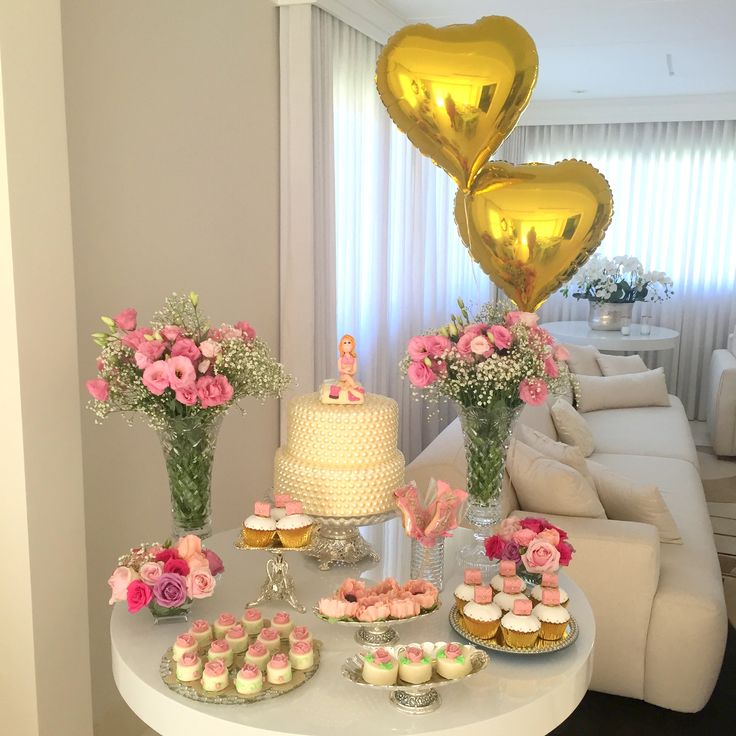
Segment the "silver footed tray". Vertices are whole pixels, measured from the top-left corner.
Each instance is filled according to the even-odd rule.
[[[490,659],[487,653],[469,645],[465,645],[466,652],[471,659],[471,672],[464,677],[456,679],[448,679],[441,677],[434,669],[429,682],[418,684],[407,683],[399,680],[394,685],[376,685],[366,682],[362,677],[363,663],[363,654],[356,654],[346,659],[342,667],[341,674],[355,684],[369,688],[388,691],[390,702],[402,712],[417,715],[433,712],[441,705],[441,698],[435,688],[461,682],[485,669],[488,665]],[[393,656],[398,657],[405,647],[386,647]],[[408,646],[418,646],[426,650],[427,645],[412,644]],[[446,643],[438,642],[432,647],[438,647]]]
[[[576,641],[579,631],[576,620],[571,616],[564,634],[560,640],[549,640],[537,639],[533,647],[527,648],[517,648],[508,646],[505,642],[500,626],[495,636],[491,639],[483,639],[472,634],[465,628],[462,615],[454,604],[449,615],[450,624],[455,631],[467,640],[478,646],[488,650],[519,655],[535,655],[548,654],[566,649]]]

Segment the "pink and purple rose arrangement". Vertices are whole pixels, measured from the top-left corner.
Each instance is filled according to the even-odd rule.
[[[543,518],[531,517],[524,518],[508,517],[501,522],[498,533],[485,539],[486,555],[492,560],[510,560],[523,566],[527,572],[537,574],[555,572],[562,566],[568,566],[575,550],[569,541],[567,533],[560,528],[553,525]]]
[[[195,535],[187,535],[180,538],[174,543],[144,545],[131,549],[129,553],[120,558],[118,566],[107,581],[111,590],[110,605],[120,601],[126,601],[129,612],[136,613],[143,608],[148,608],[156,615],[166,615],[188,606],[192,601],[212,596],[216,585],[216,577],[224,571],[224,566],[217,553],[202,547],[200,538]]]
[[[465,407],[487,406],[500,400],[512,407],[523,404],[538,405],[545,402],[551,389],[564,389],[569,383],[569,373],[564,362],[569,356],[565,348],[556,344],[550,334],[538,325],[538,314],[511,310],[508,303],[485,305],[476,315],[470,316],[462,300],[458,300],[460,316],[453,315],[450,322],[437,330],[410,338],[407,349],[407,355],[402,362],[402,369],[415,389],[425,391],[430,398],[446,397]]]

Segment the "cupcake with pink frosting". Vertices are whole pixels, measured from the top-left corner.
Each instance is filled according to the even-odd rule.
[[[291,619],[289,613],[285,611],[278,611],[273,617],[271,623],[271,627],[275,629],[278,632],[281,639],[288,639],[289,635],[294,628],[294,624]]]
[[[235,679],[235,686],[238,693],[242,695],[254,695],[263,690],[263,675],[261,669],[252,664],[246,663],[238,672]]]
[[[284,684],[290,682],[292,678],[292,668],[289,659],[285,653],[279,652],[272,656],[266,667],[266,677],[269,683],[276,685]]]
[[[542,593],[542,601],[533,608],[533,614],[540,620],[540,638],[553,641],[560,640],[565,634],[570,618],[570,614],[561,604],[560,590],[556,588],[543,588]]]
[[[221,614],[214,623],[213,627],[214,639],[223,639],[228,630],[237,624],[237,621],[235,617],[232,613],[227,612]]]
[[[308,642],[312,642],[313,638],[307,627],[301,626],[296,626],[292,631],[289,636],[289,642],[292,646],[296,643],[301,641]]]
[[[321,614],[326,617],[332,619],[347,619],[356,617],[359,606],[359,602],[332,598],[321,598],[318,603],[318,608]]]
[[[225,665],[229,667],[233,664],[234,658],[234,653],[228,642],[224,639],[215,639],[210,645],[207,656],[209,661],[220,660],[224,661]]]
[[[543,573],[540,585],[534,586],[531,591],[531,596],[533,603],[537,604],[541,602],[544,589],[558,589],[560,596],[560,605],[567,607],[569,600],[568,594],[564,589],[560,588],[557,573]]]
[[[404,648],[399,654],[399,661],[398,678],[403,681],[412,684],[419,684],[428,682],[432,676],[432,661],[425,653],[421,647],[411,645]]]
[[[515,562],[511,560],[501,560],[499,563],[499,572],[492,577],[490,584],[495,592],[502,592],[504,589],[504,581],[508,579],[517,579],[520,583],[520,592],[526,591],[526,584],[517,574],[517,567]]]
[[[192,682],[200,679],[203,671],[203,664],[199,655],[195,652],[187,652],[176,662],[176,678],[183,682]]]
[[[503,588],[502,592],[497,593],[494,597],[494,601],[504,613],[511,611],[516,600],[528,600],[522,591],[523,581],[516,576],[504,578]]]
[[[291,645],[289,653],[289,659],[294,670],[302,671],[311,668],[314,664],[314,655],[313,642],[304,640],[302,641],[297,641]]]
[[[203,672],[201,682],[203,689],[209,692],[220,692],[229,686],[229,675],[227,667],[222,659],[215,659],[204,664]]]
[[[196,639],[199,650],[207,648],[214,638],[212,627],[209,622],[203,619],[197,619],[192,624],[188,632]]]
[[[278,631],[272,627],[267,627],[262,629],[256,641],[261,643],[272,653],[278,651],[280,648],[280,637]]]
[[[238,624],[229,629],[225,636],[225,639],[230,646],[234,654],[238,654],[243,652],[247,649],[249,638],[242,625]]]
[[[240,622],[248,635],[254,636],[259,634],[265,624],[261,612],[255,608],[246,608]]]
[[[245,662],[253,665],[259,668],[261,671],[265,671],[266,666],[270,658],[271,653],[261,641],[254,641],[247,649],[245,655]]]
[[[514,601],[513,609],[504,615],[501,621],[501,628],[506,645],[515,648],[532,648],[539,637],[541,626],[540,622],[532,612],[532,602],[526,599]]]
[[[185,653],[196,653],[198,650],[198,645],[194,636],[188,633],[178,635],[172,648],[172,658],[178,662]]]

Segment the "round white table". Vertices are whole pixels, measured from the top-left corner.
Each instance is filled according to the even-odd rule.
[[[559,342],[577,345],[590,345],[606,352],[635,352],[668,350],[676,347],[679,340],[679,332],[671,329],[657,326],[651,326],[651,333],[645,336],[640,333],[640,325],[636,324],[631,325],[631,334],[627,336],[623,335],[618,330],[604,331],[591,329],[586,321],[559,321],[542,324],[542,327],[546,330]]]
[[[463,682],[440,687],[442,706],[433,713],[419,716],[404,714],[390,704],[387,692],[354,685],[341,675],[342,662],[361,648],[353,639],[353,628],[323,623],[311,614],[292,613],[296,623],[306,625],[324,643],[319,670],[311,680],[285,696],[248,705],[214,705],[190,701],[168,690],[158,673],[161,656],[186,624],[154,624],[146,611],[130,616],[124,604],[117,604],[111,618],[113,677],[122,696],[134,712],[161,736],[276,736],[283,733],[310,736],[374,736],[378,734],[447,734],[468,736],[507,732],[535,736],[549,733],[574,710],[586,692],[591,676],[595,626],[592,611],[582,591],[567,577],[562,584],[570,594],[569,608],[581,628],[577,642],[562,652],[536,656],[491,653],[487,669]],[[386,524],[361,530],[381,554],[381,562],[320,572],[315,561],[298,554],[289,554],[290,571],[295,579],[298,597],[309,607],[348,576],[408,578],[410,544],[397,519]],[[264,577],[266,553],[238,551],[233,546],[238,533],[234,530],[213,536],[207,543],[223,557],[226,569],[213,598],[196,602],[192,614],[212,620],[225,610],[240,615],[245,602],[255,597]],[[454,563],[457,544],[467,543],[469,532],[461,529],[446,544],[446,578],[440,611],[417,623],[396,627],[403,643],[459,640],[448,621],[455,586],[460,582],[461,571]],[[267,616],[285,607],[271,601],[260,607]]]

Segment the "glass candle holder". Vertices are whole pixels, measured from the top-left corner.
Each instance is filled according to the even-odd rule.
[[[621,318],[621,326],[620,330],[622,335],[627,336],[631,335],[631,320],[628,318]]]
[[[651,330],[650,317],[648,316],[641,316],[640,334],[646,336],[651,335]]]

